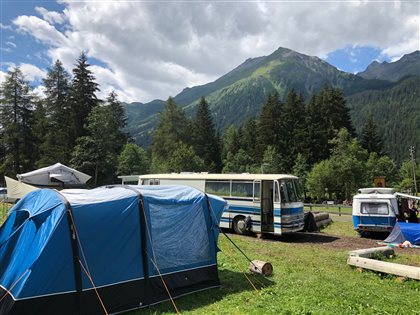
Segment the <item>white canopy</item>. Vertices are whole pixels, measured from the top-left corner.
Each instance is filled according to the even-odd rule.
[[[37,190],[38,188],[34,186],[28,185],[26,184],[5,176],[6,183],[7,187],[7,197],[8,201],[13,202],[24,197],[26,194],[34,190]]]
[[[21,182],[33,185],[42,186],[49,186],[53,185],[58,182],[64,183],[66,185],[84,185],[92,177],[88,175],[66,166],[60,163],[56,163],[56,164],[26,173],[22,174],[18,174],[17,177]]]

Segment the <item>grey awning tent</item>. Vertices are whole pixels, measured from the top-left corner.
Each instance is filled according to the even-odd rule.
[[[81,172],[64,165],[60,163],[56,163],[56,164],[36,170],[26,173],[17,175],[18,181],[28,184],[38,186],[56,186],[58,182],[64,187],[80,187],[85,186],[87,181],[92,177]]]
[[[18,181],[8,177],[5,177],[7,188],[7,199],[12,202],[21,199],[28,193],[39,188],[53,188],[57,189],[70,188],[86,188],[86,183],[92,177],[88,175],[64,165],[60,163],[56,163],[56,164],[29,172],[17,175]]]

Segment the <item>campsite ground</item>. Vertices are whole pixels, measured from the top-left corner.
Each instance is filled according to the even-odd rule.
[[[336,221],[320,233],[298,233],[293,235],[263,239],[252,237],[245,237],[232,234],[228,235],[252,258],[272,262],[274,269],[274,276],[267,278],[247,273],[248,263],[224,236],[220,235],[219,246],[222,251],[218,254],[219,274],[222,288],[198,293],[175,300],[180,312],[184,314],[333,314],[420,314],[420,281],[404,280],[396,277],[367,271],[361,271],[346,264],[348,250],[376,247],[378,240],[361,238],[353,231],[351,221],[343,219]],[[393,262],[420,266],[420,249],[397,249]],[[131,313],[131,315],[150,314],[175,314],[174,309],[169,302],[144,310]],[[255,290],[245,276],[244,272],[257,289]]]

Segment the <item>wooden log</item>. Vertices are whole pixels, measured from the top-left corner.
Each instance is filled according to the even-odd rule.
[[[394,249],[391,248],[386,246],[381,246],[383,247],[377,247],[373,248],[363,249],[351,251],[349,252],[349,256],[358,256],[366,258],[370,258],[374,255],[377,254],[381,254],[385,256],[390,256],[394,254]]]
[[[330,218],[320,221],[318,221],[317,220],[316,225],[318,229],[318,230],[322,227],[326,226],[332,222],[332,219]]]
[[[271,276],[273,272],[273,267],[271,263],[258,260],[254,260],[250,262],[249,266],[249,270],[252,272],[265,275],[266,276]]]
[[[354,266],[372,270],[379,272],[396,275],[402,277],[410,278],[413,279],[420,280],[420,267],[417,267],[387,262],[366,258],[359,256],[349,256],[347,264]]]
[[[314,218],[316,222],[321,221],[328,219],[329,219],[329,214],[325,212],[321,212],[319,213],[314,213]]]

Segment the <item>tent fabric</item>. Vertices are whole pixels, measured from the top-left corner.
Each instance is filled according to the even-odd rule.
[[[88,175],[57,162],[56,164],[36,170],[26,173],[22,174],[18,174],[17,177],[20,181],[28,184],[42,186],[48,186],[53,184],[54,179],[59,181],[67,185],[85,185],[87,181],[92,177]]]
[[[7,295],[0,303],[0,314],[104,314],[95,292],[93,285],[84,270],[88,270],[109,313],[120,312],[150,305],[169,299],[158,273],[163,274],[165,281],[174,297],[219,285],[217,270],[217,251],[218,227],[222,212],[227,203],[221,198],[205,194],[193,188],[184,186],[114,186],[85,190],[64,190],[60,192],[49,189],[42,189],[31,192],[14,206],[8,218],[0,228],[0,297]]]
[[[37,187],[26,184],[5,176],[5,178],[7,189],[7,196],[8,200],[15,201],[15,200],[23,198],[24,196],[30,192],[38,189]]]
[[[383,242],[390,243],[396,243],[400,244],[407,241],[414,245],[420,245],[420,224],[416,223],[411,223],[397,222],[389,236]]]

